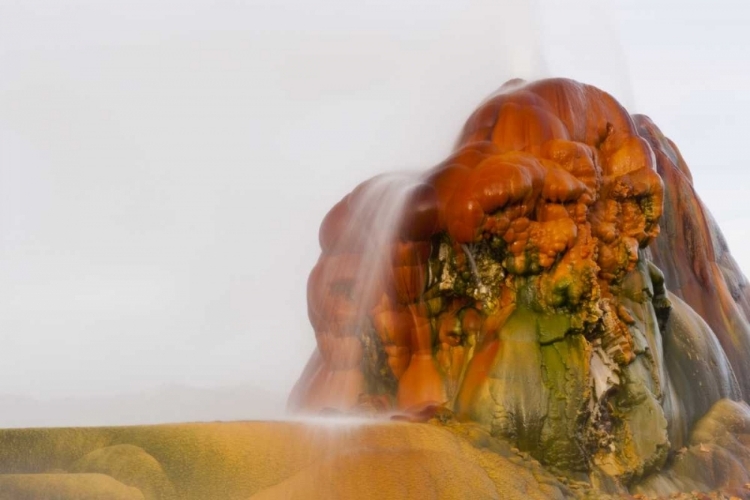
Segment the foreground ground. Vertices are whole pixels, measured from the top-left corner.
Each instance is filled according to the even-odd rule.
[[[165,425],[156,426],[5,430],[0,432],[0,498],[29,499],[53,498],[88,499],[173,499],[360,498],[500,498],[499,492],[503,492],[502,498],[563,498],[563,485],[537,467],[529,467],[520,456],[508,458],[489,450],[480,450],[458,435],[434,425],[405,423],[361,424],[355,421],[333,420],[314,422],[245,422]]]
[[[585,483],[551,473],[527,455],[491,437],[479,427],[436,423],[383,422],[342,419],[322,419],[290,422],[233,422],[121,427],[26,429],[0,430],[0,499],[153,500],[264,499],[287,498],[312,499],[352,498],[361,499],[401,499],[424,498],[457,499],[524,499],[605,498]],[[723,493],[680,496],[686,498],[729,498],[743,492]],[[623,491],[617,498],[634,498]]]

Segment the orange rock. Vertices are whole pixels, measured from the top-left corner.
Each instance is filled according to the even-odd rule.
[[[592,351],[599,348],[607,362],[624,371],[642,351],[630,329],[652,328],[656,319],[642,325],[643,311],[631,311],[633,293],[620,300],[627,280],[638,281],[643,250],[657,237],[666,191],[657,170],[663,160],[679,161],[674,149],[648,126],[642,136],[630,115],[613,98],[601,90],[569,80],[553,79],[530,83],[512,81],[485,102],[468,118],[452,155],[407,185],[393,184],[392,193],[403,193],[398,200],[383,194],[371,196],[370,188],[384,184],[381,176],[360,184],[329,212],[319,230],[322,255],[308,282],[308,305],[319,349],[292,396],[292,407],[314,411],[340,402],[340,410],[352,409],[358,402],[392,398],[399,410],[442,404],[465,419],[476,419],[513,439],[517,429],[528,443],[541,442],[534,433],[549,411],[566,434],[591,410],[585,387],[577,388],[580,397],[563,410],[556,407],[558,384],[540,365],[543,359],[554,365],[557,354],[543,354],[543,343],[561,341],[574,334],[579,339],[566,346],[585,374]],[[377,220],[378,208],[385,201],[403,209],[394,221]],[[514,394],[511,382],[529,384],[523,393]],[[570,384],[579,383],[572,373],[557,373]],[[372,235],[386,221],[391,233]],[[708,281],[714,270],[706,268],[699,275]],[[659,464],[660,457],[650,457],[642,463]]]

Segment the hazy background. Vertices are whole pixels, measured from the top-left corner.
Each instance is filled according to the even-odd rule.
[[[634,111],[646,113],[679,145],[693,172],[698,190],[717,218],[740,265],[750,271],[750,170],[745,166],[750,118],[750,29],[750,12],[743,1],[447,1],[163,0],[0,0],[0,426],[93,424],[274,417],[281,415],[287,394],[315,345],[306,315],[305,282],[318,254],[317,226],[328,209],[360,181],[382,170],[427,168],[445,157],[464,119],[487,94],[511,77],[567,76],[602,86]]]

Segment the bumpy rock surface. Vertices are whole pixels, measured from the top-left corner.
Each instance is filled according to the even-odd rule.
[[[511,81],[469,117],[452,156],[417,179],[375,177],[359,186],[328,213],[319,230],[322,253],[308,283],[309,316],[319,345],[290,398],[290,408],[300,412],[418,412],[437,407],[463,422],[474,422],[551,468],[616,493],[671,465],[697,423],[720,399],[741,400],[750,392],[750,298],[746,281],[729,254],[720,232],[695,194],[689,171],[676,148],[646,116],[632,116],[602,90],[569,80],[553,79],[530,83]]]

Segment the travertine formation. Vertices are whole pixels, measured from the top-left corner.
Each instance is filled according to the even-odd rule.
[[[289,400],[295,411],[394,412],[418,413],[429,407],[452,414],[459,422],[476,422],[554,469],[587,475],[593,483],[634,484],[673,461],[697,421],[721,398],[740,400],[750,389],[748,298],[744,278],[729,255],[719,233],[693,193],[689,171],[673,144],[644,116],[632,116],[605,91],[569,80],[551,79],[528,84],[511,80],[468,119],[452,156],[411,183],[399,180],[385,189],[381,177],[363,183],[328,212],[320,231],[322,254],[308,281],[309,314],[319,345]],[[376,223],[384,215],[372,206],[386,201],[388,190],[401,189],[402,196],[387,199],[393,218],[385,238]]]

